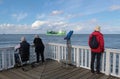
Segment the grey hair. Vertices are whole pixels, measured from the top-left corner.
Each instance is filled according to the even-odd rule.
[[[35,38],[39,38],[39,34],[38,36],[36,33]]]
[[[21,41],[26,41],[25,37],[23,35],[21,38]]]

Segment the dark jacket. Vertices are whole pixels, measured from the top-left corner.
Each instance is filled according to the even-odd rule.
[[[29,56],[30,50],[29,52],[30,48],[30,44],[25,41],[21,42],[20,45],[19,52],[21,56],[21,59],[24,63],[24,61],[28,61],[29,60]]]
[[[44,46],[43,42],[42,42],[41,38],[35,38],[33,42],[35,46],[35,52],[43,52],[45,47]]]
[[[91,48],[91,51],[96,53],[100,53],[104,52],[104,39],[103,34],[98,31],[95,31],[91,34],[90,34],[88,43],[90,48],[90,40],[93,34],[94,35],[96,36],[99,43],[99,44],[98,48],[94,49]]]

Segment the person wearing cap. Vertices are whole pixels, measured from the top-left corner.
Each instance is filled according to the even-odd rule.
[[[102,33],[100,31],[100,26],[96,26],[94,30],[89,36],[88,44],[91,50],[91,72],[94,73],[95,71],[94,65],[95,61],[95,57],[96,59],[96,71],[98,75],[100,72],[100,65],[101,55],[104,51],[104,37]],[[92,37],[92,35],[95,35],[97,39],[98,43],[99,43],[97,48],[91,48],[90,45],[90,41]]]

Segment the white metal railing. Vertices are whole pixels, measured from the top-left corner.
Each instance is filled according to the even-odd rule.
[[[15,48],[11,47],[6,47],[8,48],[0,48],[0,70],[8,69],[14,67],[15,62],[14,61],[14,50],[13,49]]]
[[[14,54],[17,53],[18,53],[18,51],[16,52],[14,51],[14,47],[3,47],[5,48],[0,48],[0,71],[3,70],[11,68],[13,68],[15,64],[15,58]],[[37,61],[36,60],[36,55],[34,49],[35,51],[34,46],[31,45],[30,50],[30,63]]]
[[[108,49],[106,48],[104,53],[102,54],[101,67],[101,72],[106,74],[107,75],[112,75],[118,77],[120,77],[120,50],[116,49]],[[71,51],[72,49],[71,53],[72,57],[72,64],[76,65],[78,67],[87,68],[85,69],[90,69],[91,53],[90,48],[87,46],[74,46],[73,44]],[[63,60],[67,60],[67,49],[65,44],[64,44],[48,43],[46,46],[46,57],[49,58],[59,61],[65,59]]]
[[[102,55],[101,66],[101,72],[106,74],[107,75],[112,75],[118,77],[120,77],[120,50],[116,49],[105,49],[105,51]],[[76,65],[78,67],[87,68],[85,69],[90,69],[91,53],[90,48],[87,46],[77,46],[73,45],[71,51],[72,59],[71,57],[72,61],[72,64]],[[66,60],[68,59],[67,57],[68,53],[67,55],[67,49],[66,44],[49,43],[47,44],[45,44],[45,58],[48,58],[53,59],[58,61],[62,60]],[[15,63],[14,56],[14,47],[7,47],[3,48],[0,48],[0,70],[8,69],[14,67]],[[30,63],[36,61],[36,57],[34,46],[31,46],[30,49]]]

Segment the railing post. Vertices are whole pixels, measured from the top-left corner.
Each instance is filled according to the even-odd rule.
[[[76,60],[76,66],[79,67],[80,67],[80,57],[79,48],[77,48],[76,56],[77,54],[76,58],[77,62]]]
[[[4,51],[0,52],[2,53],[2,71],[4,68],[5,64],[4,61],[5,63],[4,57],[5,59],[4,55],[5,55]]]
[[[60,62],[60,52],[61,54],[60,50],[60,46],[58,46],[57,58],[57,61]]]
[[[91,62],[91,50],[89,48],[89,68],[90,70]]]
[[[81,49],[81,67],[83,67],[83,49]]]
[[[87,60],[88,62],[87,58],[88,58],[87,54],[87,50],[86,48],[84,54],[85,52],[85,59],[84,57],[85,63],[85,67],[88,68],[87,65]]]
[[[120,59],[119,60],[119,69],[118,74],[120,78]],[[119,56],[120,57],[120,53]]]
[[[105,72],[104,69],[105,69],[104,65],[107,63],[104,62],[105,58],[105,53],[103,53],[101,57],[101,63],[102,61],[101,66],[101,71],[104,72]]]
[[[106,51],[106,60],[105,64],[106,62],[105,69],[105,74],[108,75],[110,74],[110,53],[107,49]]]

